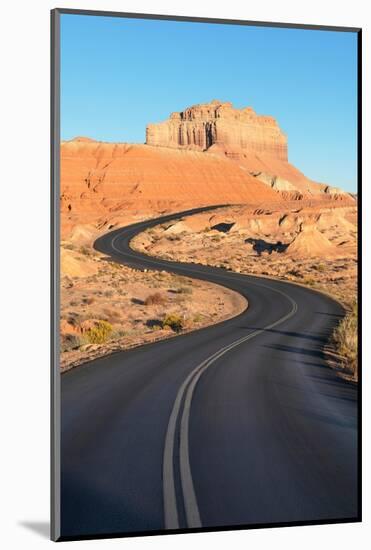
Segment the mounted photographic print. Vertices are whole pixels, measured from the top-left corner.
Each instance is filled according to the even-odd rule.
[[[361,156],[360,89],[361,29],[57,9],[52,16],[52,539],[65,540],[361,521],[359,321],[358,250]]]

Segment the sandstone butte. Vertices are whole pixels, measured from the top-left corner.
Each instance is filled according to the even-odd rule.
[[[343,206],[356,204],[352,197],[338,189],[311,181],[296,168],[288,162],[287,138],[273,117],[257,115],[252,108],[234,109],[232,104],[214,100],[210,103],[192,106],[179,113],[172,113],[167,121],[148,125],[146,131],[146,144],[108,143],[81,137],[61,143],[61,222],[62,238],[69,236],[78,224],[94,224],[99,228],[108,228],[111,224],[191,207],[218,204],[252,204],[284,203],[288,200],[308,201]]]

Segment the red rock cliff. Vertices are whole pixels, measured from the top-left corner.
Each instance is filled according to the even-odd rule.
[[[265,153],[283,161],[287,161],[287,137],[281,130],[273,117],[257,115],[252,108],[235,109],[230,102],[222,102],[215,100],[210,103],[192,106],[181,112],[172,113],[167,121],[156,124],[148,124],[146,131],[146,141],[148,145],[176,148],[184,148],[200,150],[204,151],[215,145],[231,149],[245,150],[255,153]]]

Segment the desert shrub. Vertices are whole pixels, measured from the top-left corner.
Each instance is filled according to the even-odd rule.
[[[103,312],[105,316],[105,320],[109,322],[117,322],[120,318],[121,320],[121,313],[119,309],[107,308],[103,308],[102,312]]]
[[[75,327],[77,327],[79,324],[81,320],[81,314],[80,314],[76,312],[71,312],[66,319],[68,323]]]
[[[66,276],[64,281],[64,285],[62,282],[63,287],[67,289],[69,289],[73,288],[74,284],[70,277]]]
[[[292,276],[294,277],[303,278],[303,276],[300,271],[301,270],[294,269],[287,271],[287,274]]]
[[[127,295],[127,291],[123,290],[125,289],[119,288],[117,290],[118,295],[122,296],[126,296]]]
[[[181,239],[181,237],[180,236],[175,234],[170,234],[172,235],[168,235],[167,238],[170,241],[180,241]]]
[[[313,269],[319,272],[324,272],[326,270],[326,266],[324,264],[320,263],[318,264],[316,264],[312,265],[312,269]]]
[[[161,293],[157,292],[156,293],[148,295],[144,301],[144,304],[148,306],[149,305],[163,305],[165,304],[167,300],[166,299]]]
[[[113,331],[111,335],[111,339],[118,339],[124,337],[126,334],[125,330],[119,329],[114,331]]]
[[[83,298],[83,300],[82,300],[84,304],[90,305],[94,303],[95,302],[95,298],[93,297],[85,297],[87,298]]]
[[[337,351],[342,357],[344,361],[344,365],[353,375],[356,379],[358,374],[357,369],[358,345],[358,311],[357,302],[354,302],[351,309],[335,329],[332,338],[333,342]]]
[[[154,331],[161,330],[163,327],[162,321],[159,319],[148,319],[145,324],[146,324],[147,327]]]
[[[120,286],[120,281],[116,280],[113,280],[111,283],[111,287],[116,290],[114,291],[117,292],[117,291]]]
[[[86,246],[81,246],[79,250],[80,253],[84,255],[89,256],[91,255],[91,250]]]
[[[184,286],[182,286],[178,288],[177,291],[178,294],[182,294],[191,295],[193,293],[193,289],[190,287]]]
[[[168,314],[164,319],[162,322],[162,327],[165,328],[169,328],[173,330],[175,332],[180,332],[184,327],[182,318],[179,315],[175,314]]]
[[[96,325],[85,332],[84,336],[88,343],[95,344],[101,344],[106,342],[112,335],[113,327],[108,321],[101,320],[96,323]]]
[[[78,335],[72,334],[67,334],[61,337],[61,351],[62,353],[73,350],[77,349],[82,345],[85,343],[83,339],[83,338]]]
[[[193,322],[197,323],[201,322],[201,321],[203,317],[202,315],[198,313],[199,314],[195,314],[193,318]]]

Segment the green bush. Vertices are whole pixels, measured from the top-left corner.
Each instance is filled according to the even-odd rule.
[[[108,321],[101,320],[96,323],[96,325],[85,332],[84,336],[87,342],[93,344],[101,344],[106,342],[112,335],[113,327]]]
[[[179,315],[175,314],[167,314],[162,323],[163,328],[167,328],[167,327],[171,329],[175,332],[180,332],[184,327],[182,318]]]

